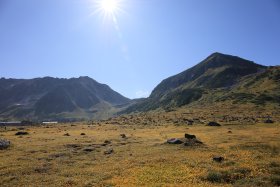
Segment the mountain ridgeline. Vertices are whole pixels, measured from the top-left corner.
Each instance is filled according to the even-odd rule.
[[[218,103],[229,106],[250,105],[261,107],[271,106],[279,108],[280,104],[280,66],[266,67],[238,57],[219,53],[214,53],[195,66],[180,73],[164,80],[154,89],[149,98],[131,100],[114,91],[108,86],[97,82],[89,77],[85,77],[66,79],[61,79],[49,77],[32,79],[28,80],[24,79],[0,79],[0,120],[53,120],[64,121],[90,119],[101,119],[108,118],[114,115],[137,112],[145,112],[153,110],[172,110],[181,107],[200,107],[214,106]]]
[[[194,105],[202,106],[207,104],[212,105],[219,102],[229,101],[233,104],[252,103],[257,105],[262,104],[271,103],[279,105],[280,91],[279,77],[280,73],[279,67],[266,67],[238,57],[219,53],[214,53],[195,66],[180,73],[164,80],[153,90],[150,96],[146,99],[127,108],[123,113],[137,112],[161,109],[169,110],[171,108],[186,106],[190,107]]]
[[[177,75],[168,78],[162,81],[152,92],[151,97],[156,97],[161,96],[168,92],[172,90],[180,87],[184,85],[189,88],[197,88],[201,87],[208,88],[214,88],[227,87],[231,86],[237,82],[239,78],[251,74],[256,73],[260,71],[265,69],[265,67],[254,63],[250,61],[237,57],[218,53],[214,53],[204,60],[195,66]]]
[[[118,106],[130,103],[129,99],[112,90],[109,86],[97,82],[89,77],[85,77],[66,79],[61,79],[49,77],[39,78],[27,80],[23,79],[0,79],[0,117],[4,120],[8,119],[10,120],[14,119],[49,120],[59,120],[66,119],[70,120],[77,119],[104,118],[109,116],[116,111],[118,111]]]

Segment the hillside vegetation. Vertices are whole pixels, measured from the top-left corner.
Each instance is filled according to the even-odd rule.
[[[216,105],[225,102],[225,104],[236,105],[247,104],[249,105],[254,104],[253,108],[258,106],[263,107],[267,107],[264,105],[270,105],[275,107],[279,107],[280,89],[280,80],[279,76],[280,72],[280,67],[266,67],[244,59],[237,57],[218,53],[214,53],[197,65],[181,73],[164,80],[156,87],[148,98],[129,107],[123,112],[126,113],[156,110],[166,110],[175,109],[179,107],[191,107],[195,106]]]

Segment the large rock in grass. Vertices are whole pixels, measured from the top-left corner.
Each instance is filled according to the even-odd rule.
[[[184,146],[199,146],[203,144],[204,143],[199,140],[195,138],[191,138],[193,139],[186,139],[184,143]]]
[[[168,139],[167,142],[169,144],[184,144],[184,146],[198,146],[203,144],[203,142],[201,142],[201,141],[197,139],[195,135],[187,134],[185,134],[185,138],[176,138]]]
[[[217,162],[221,162],[224,161],[224,157],[220,156],[214,156],[213,159],[213,161]]]
[[[195,139],[196,137],[197,136],[193,135],[185,133],[185,138],[190,139]]]
[[[169,139],[168,138],[167,143],[172,144],[180,144],[185,143],[183,141],[177,138],[171,138],[173,139]]]
[[[14,134],[17,136],[20,135],[28,135],[29,133],[24,131],[20,131]]]
[[[210,122],[206,125],[209,126],[221,126],[219,123],[215,122]]]
[[[10,141],[4,139],[0,139],[0,150],[5,149],[7,149],[10,145],[11,144]]]
[[[274,123],[274,121],[270,119],[267,119],[263,122],[266,123]]]

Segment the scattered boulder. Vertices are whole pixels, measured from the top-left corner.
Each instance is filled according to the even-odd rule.
[[[126,135],[124,134],[120,134],[121,138],[126,138]]]
[[[106,155],[111,154],[115,151],[111,148],[110,148],[104,151],[105,156]]]
[[[90,152],[94,151],[94,148],[86,148],[82,150],[86,152]]]
[[[195,135],[187,134],[186,132],[185,137],[185,138],[190,139],[196,139],[196,136]]]
[[[64,136],[70,136],[70,134],[69,133],[65,133]]]
[[[206,125],[209,126],[221,126],[219,123],[215,122],[210,122]]]
[[[28,135],[29,133],[24,131],[20,131],[15,134],[16,136],[21,135]]]
[[[221,163],[220,162],[224,161],[224,157],[220,156],[214,156],[213,159],[213,161],[217,162]]]
[[[106,141],[105,139],[104,144],[108,145],[106,144],[111,144],[111,141],[107,140]]]
[[[167,143],[172,144],[180,144],[185,143],[183,141],[177,138],[171,138],[173,139],[169,139],[168,138]]]
[[[266,123],[274,123],[274,121],[270,119],[267,119],[263,122]]]
[[[0,139],[0,150],[7,149],[10,145],[11,144],[10,141],[4,139]]]
[[[172,144],[184,144],[184,146],[197,146],[203,144],[203,142],[202,142],[195,137],[197,136],[189,134],[185,134],[185,138],[175,138],[169,139],[168,138],[167,143]]]
[[[83,136],[87,134],[84,133],[79,134]]]
[[[194,146],[203,144],[204,143],[200,141],[195,138],[191,139],[186,139],[185,143],[184,141],[184,146]]]
[[[192,120],[186,119],[185,121],[187,125],[193,125],[194,123],[194,121]]]
[[[229,131],[227,132],[231,134],[232,132],[233,131]]]

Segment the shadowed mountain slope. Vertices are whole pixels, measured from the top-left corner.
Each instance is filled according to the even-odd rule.
[[[250,61],[234,56],[221,54],[222,53],[214,53],[208,57],[204,60],[195,66],[174,76],[168,78],[162,81],[152,92],[151,97],[161,96],[168,92],[173,90],[183,85],[190,88],[196,88],[200,87],[207,88],[211,88],[228,87],[234,84],[242,77],[246,75],[253,74],[265,69],[265,67],[261,65],[255,64],[254,62]]]
[[[128,104],[131,101],[113,90],[108,86],[100,83],[88,77],[84,77],[67,79],[61,79],[49,77],[39,78],[27,80],[19,79],[0,79],[0,117],[3,119],[20,119],[24,118],[37,119],[53,119],[74,118],[87,118],[96,117],[95,114],[102,111],[105,113],[109,113],[108,108],[113,109],[118,105]],[[103,110],[105,105],[106,110]]]
[[[257,104],[263,104],[267,102],[279,103],[279,88],[279,67],[268,67],[260,65],[248,60],[243,59],[239,57],[218,53],[214,53],[195,66],[180,73],[164,80],[152,91],[150,97],[127,108],[124,113],[153,110],[158,109],[167,109],[185,106],[188,105],[201,105],[214,104],[218,102],[228,101],[230,100],[236,103],[240,101],[238,96],[243,95],[250,95],[253,91],[257,89],[250,99],[248,98],[242,99],[243,103],[249,102]]]

